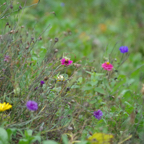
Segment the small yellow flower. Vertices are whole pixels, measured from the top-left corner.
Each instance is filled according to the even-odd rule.
[[[0,103],[0,112],[1,112],[9,109],[13,106],[8,103],[6,104],[4,101],[4,103]]]
[[[88,139],[89,142],[90,140],[91,144],[111,144],[111,140],[113,137],[113,135],[109,134],[99,133],[95,133],[90,137]]]

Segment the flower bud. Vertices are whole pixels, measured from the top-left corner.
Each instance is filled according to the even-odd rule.
[[[26,46],[26,49],[29,49],[29,46]]]
[[[41,36],[37,39],[42,40],[42,36]]]
[[[22,9],[22,6],[19,6],[19,9]]]
[[[10,8],[13,9],[13,5],[11,3]]]
[[[45,81],[49,79],[48,78],[46,75],[44,78]]]
[[[14,30],[12,30],[8,33],[13,34],[14,32]]]
[[[55,38],[55,43],[56,43],[60,40],[58,38]]]
[[[58,49],[55,49],[54,52],[57,53],[58,51]]]

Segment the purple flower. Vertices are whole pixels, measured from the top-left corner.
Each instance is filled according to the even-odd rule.
[[[67,66],[72,64],[74,62],[68,59],[64,58],[61,60],[61,64]]]
[[[128,51],[128,47],[126,46],[121,46],[119,49],[121,53],[127,53]]]
[[[100,110],[98,110],[94,112],[93,115],[94,115],[96,119],[100,120],[103,115],[102,111]]]
[[[10,58],[7,54],[4,58],[4,61],[9,62],[10,60]]]
[[[65,3],[62,2],[61,5],[63,8],[65,5]]]
[[[37,87],[33,90],[37,90],[39,88]]]
[[[42,87],[44,83],[45,85],[45,83],[46,82],[42,81],[40,83]]]
[[[36,111],[38,108],[38,104],[34,101],[29,100],[29,102],[28,100],[26,104],[27,108],[28,109],[31,111]]]

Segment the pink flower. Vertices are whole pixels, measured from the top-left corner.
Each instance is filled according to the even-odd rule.
[[[4,58],[4,61],[9,62],[10,60],[10,58],[7,54]]]
[[[67,66],[72,64],[74,62],[68,59],[64,58],[61,60],[61,64]]]
[[[103,70],[111,71],[113,69],[113,65],[108,62],[106,62],[102,64],[102,67],[105,69]]]

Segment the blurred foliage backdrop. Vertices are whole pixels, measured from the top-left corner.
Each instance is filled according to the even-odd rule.
[[[115,121],[123,122],[124,119],[123,128],[127,128],[129,117],[135,108],[138,112],[136,119],[135,131],[140,133],[141,139],[143,138],[143,120],[142,97],[139,95],[141,87],[144,82],[144,47],[143,49],[144,41],[144,0],[128,0],[130,1],[123,0],[119,1],[115,0],[74,0],[70,1],[66,0],[61,1],[61,0],[29,0],[14,1],[14,4],[10,6],[10,11],[9,9],[3,19],[3,13],[6,8],[9,7],[6,0],[1,0],[0,5],[0,21],[0,35],[2,35],[5,41],[4,48],[8,48],[8,31],[10,35],[10,30],[18,29],[21,34],[14,38],[18,40],[24,36],[23,41],[24,46],[28,45],[30,40],[34,39],[39,43],[32,45],[35,47],[30,52],[31,57],[28,58],[34,65],[39,62],[41,65],[41,61],[45,56],[54,61],[55,57],[51,57],[52,50],[56,49],[58,60],[63,56],[68,56],[74,63],[83,64],[81,69],[91,74],[90,82],[85,78],[83,71],[77,72],[76,70],[76,79],[80,74],[80,77],[77,81],[77,85],[73,85],[81,89],[75,97],[78,97],[83,102],[83,97],[86,97],[84,101],[92,102],[91,104],[96,103],[97,99],[93,101],[94,89],[97,85],[98,80],[95,71],[101,74],[101,64],[105,61],[110,61],[115,67],[114,80],[119,79],[124,79],[117,84],[119,85],[112,84],[104,98],[105,104],[103,101],[103,97],[97,97],[99,104],[93,107],[96,108],[101,107],[101,104],[108,105],[108,107],[103,106],[103,110],[107,112],[105,114],[109,121],[109,125],[115,125],[121,128],[121,123],[117,125],[112,122],[110,118],[111,116],[108,110],[110,104],[113,105],[113,101],[109,101],[110,97],[107,97],[109,93],[113,93],[117,96],[123,93],[124,97],[120,100],[127,106],[123,108],[119,102],[118,97],[117,100],[116,107],[112,107],[112,114],[114,117]],[[129,46],[129,56],[126,62],[119,67],[117,66],[122,63],[123,58],[127,57],[127,54],[120,55],[119,48],[121,46]],[[31,79],[33,79],[35,75],[30,75],[37,67],[29,71],[23,67],[27,73],[27,77],[32,76],[28,81],[23,80],[22,82],[28,83],[32,82]],[[67,71],[67,75],[72,75],[73,67],[70,67]],[[44,67],[47,73],[52,71],[49,64],[49,67],[45,66]],[[121,117],[121,111],[125,109],[128,114]],[[21,47],[23,53],[22,54],[26,52],[25,47]],[[57,89],[52,92],[60,92],[60,89]],[[90,131],[96,131],[92,126]],[[113,127],[109,127],[110,131],[113,131]],[[73,97],[74,93],[70,93],[70,96]],[[11,23],[6,27],[7,22]],[[59,41],[55,43],[57,37]],[[14,45],[14,50],[18,49]],[[3,53],[0,53],[1,57],[3,57]],[[25,84],[23,84],[23,89],[25,89]],[[92,86],[88,87],[91,82]],[[107,85],[108,81],[104,81]],[[131,105],[129,104],[129,100],[131,101]],[[43,77],[40,73],[40,78]],[[15,88],[17,91],[17,84]],[[29,92],[33,94],[33,91]],[[95,80],[97,80],[95,85]],[[83,96],[79,97],[79,95]],[[57,101],[59,103],[58,98]]]
[[[86,60],[89,66],[97,65],[100,63],[99,58],[107,58],[109,57],[108,53],[111,52],[111,56],[115,57],[118,53],[120,46],[124,45],[128,46],[130,51],[130,55],[126,63],[123,64],[121,68],[122,69],[121,73],[125,73],[128,75],[130,75],[132,71],[139,70],[139,75],[136,76],[138,81],[143,82],[143,69],[144,47],[143,49],[144,41],[144,6],[143,8],[144,2],[143,0],[135,1],[137,0],[128,0],[130,1],[123,0],[119,1],[115,0],[78,0],[80,1],[74,0],[71,1],[63,0],[64,1],[58,0],[53,1],[49,0],[31,0],[26,2],[24,0],[20,1],[19,0],[17,5],[22,7],[21,13],[20,15],[21,19],[18,18],[18,16],[14,15],[14,20],[18,20],[20,25],[24,25],[26,27],[25,32],[30,30],[35,31],[33,35],[37,35],[49,25],[49,29],[44,34],[45,37],[42,42],[38,45],[36,47],[38,51],[34,52],[35,60],[37,56],[41,57],[41,49],[45,49],[50,46],[55,37],[59,38],[59,42],[55,46],[59,51],[60,56],[65,53],[70,53],[71,57],[74,61],[74,62],[82,60],[84,64]],[[1,28],[6,22],[6,20],[3,20],[0,24]],[[13,9],[13,12],[16,8],[16,5]],[[1,3],[5,2],[5,0],[2,0]],[[17,11],[18,14],[21,11]],[[13,19],[11,23],[14,23]],[[86,58],[89,58],[88,62]]]

